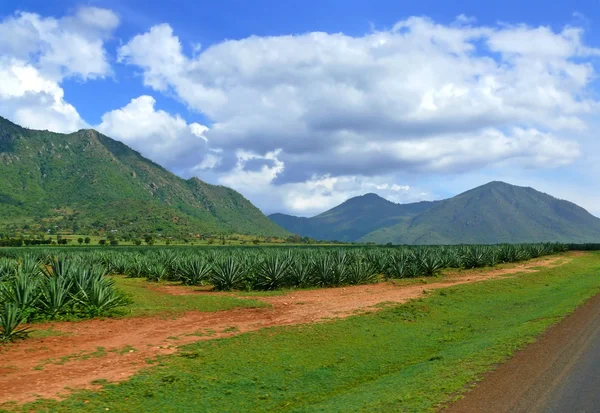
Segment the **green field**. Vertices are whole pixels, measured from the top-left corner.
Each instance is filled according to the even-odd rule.
[[[149,365],[147,369],[125,383],[108,385],[100,392],[82,391],[61,402],[42,401],[24,406],[23,411],[75,412],[84,411],[153,412],[207,411],[213,412],[272,411],[308,412],[389,411],[418,412],[435,410],[496,363],[504,359],[600,290],[600,253],[591,253],[558,267],[474,284],[458,286],[430,293],[428,297],[408,304],[388,307],[375,314],[355,316],[343,320],[285,328],[274,328],[186,346],[178,355],[162,357]]]

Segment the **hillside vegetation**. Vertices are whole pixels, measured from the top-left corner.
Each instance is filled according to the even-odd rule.
[[[5,231],[62,231],[76,233],[89,233],[96,231],[127,233],[160,233],[164,235],[181,235],[213,233],[230,233],[272,236],[288,236],[288,232],[272,222],[239,193],[227,187],[210,185],[196,178],[184,180],[142,156],[122,143],[105,136],[94,130],[83,130],[70,134],[61,134],[22,128],[0,117],[0,228]]]
[[[353,198],[330,210],[311,218],[302,218],[279,214],[270,215],[272,220],[292,232],[317,239],[400,244],[475,244],[544,242],[598,242],[600,238],[600,219],[573,203],[555,198],[532,188],[515,186],[502,182],[491,182],[446,200],[405,204],[395,204],[374,194],[370,194]]]

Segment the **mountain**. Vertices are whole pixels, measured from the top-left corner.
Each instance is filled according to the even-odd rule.
[[[305,218],[307,226],[287,226],[292,220],[288,216],[284,221],[275,216],[274,221],[290,231],[309,236],[319,217],[328,216],[337,209],[345,205],[359,205],[360,207],[344,208],[345,221],[332,222],[329,227],[321,227],[318,239],[334,239],[341,229],[354,218],[362,222],[372,220],[374,228],[364,235],[359,231],[349,237],[351,241],[402,244],[515,243],[548,241],[565,242],[600,242],[600,220],[582,208],[570,202],[558,199],[529,187],[521,187],[495,181],[465,192],[449,199],[430,203],[396,204],[368,195],[367,203],[374,205],[374,210],[365,205],[364,197],[353,198],[331,210],[312,218]],[[401,219],[399,215],[394,215],[394,211],[407,211]]]
[[[396,204],[372,193],[364,195],[352,198],[330,210],[311,218],[298,217],[282,214],[273,214],[268,217],[282,227],[297,234],[320,240],[334,240],[348,242],[356,241],[376,230],[402,224],[433,206],[436,202],[421,202],[409,204]]]
[[[288,232],[271,221],[239,193],[226,187],[210,185],[196,178],[183,180],[123,144],[93,130],[83,130],[70,134],[61,134],[22,128],[0,117],[0,228],[7,230],[46,230],[50,228],[84,234],[99,230],[116,230],[120,233],[160,233],[164,235],[213,234],[233,233],[272,236],[288,236]]]

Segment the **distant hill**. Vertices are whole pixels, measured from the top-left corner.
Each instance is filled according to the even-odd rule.
[[[401,224],[406,222],[433,206],[437,202],[423,202],[408,204],[396,204],[372,193],[352,198],[330,210],[311,218],[298,217],[282,214],[273,214],[268,217],[279,225],[296,234],[320,240],[335,240],[347,242],[353,242],[379,229]]]
[[[165,235],[212,234],[230,233],[273,236],[288,236],[288,232],[271,221],[239,193],[227,187],[210,185],[196,178],[183,180],[123,144],[93,130],[83,130],[70,134],[61,134],[22,128],[0,117],[0,227],[4,230],[46,230],[50,228],[77,233],[87,233],[97,230],[115,230],[121,233],[161,233]]]
[[[373,194],[353,198],[330,210],[311,218],[300,218],[278,214],[270,216],[272,220],[287,229],[300,235],[326,240],[335,239],[348,241],[403,244],[511,243],[550,241],[565,242],[600,242],[600,220],[575,204],[555,198],[532,188],[515,186],[502,182],[490,182],[449,199],[435,202],[424,202],[409,204],[395,204]]]

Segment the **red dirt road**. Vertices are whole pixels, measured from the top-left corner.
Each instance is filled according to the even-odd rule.
[[[359,312],[378,311],[376,305],[384,303],[401,303],[424,296],[428,290],[481,281],[504,275],[535,271],[534,267],[562,265],[571,259],[560,256],[552,256],[509,267],[485,272],[464,271],[451,274],[441,281],[424,284],[397,285],[390,283],[327,289],[296,291],[283,296],[263,297],[257,298],[271,304],[272,308],[230,310],[212,313],[188,312],[176,318],[149,317],[95,320],[74,323],[60,322],[33,326],[37,329],[51,328],[64,335],[38,339],[31,339],[0,347],[0,403],[11,401],[22,403],[40,398],[61,398],[68,394],[67,389],[94,388],[93,380],[123,381],[147,365],[146,359],[175,352],[179,346],[197,341],[229,336],[268,327],[317,322],[328,319],[346,317]],[[212,294],[205,291],[196,294]],[[176,293],[165,289],[165,293]]]

